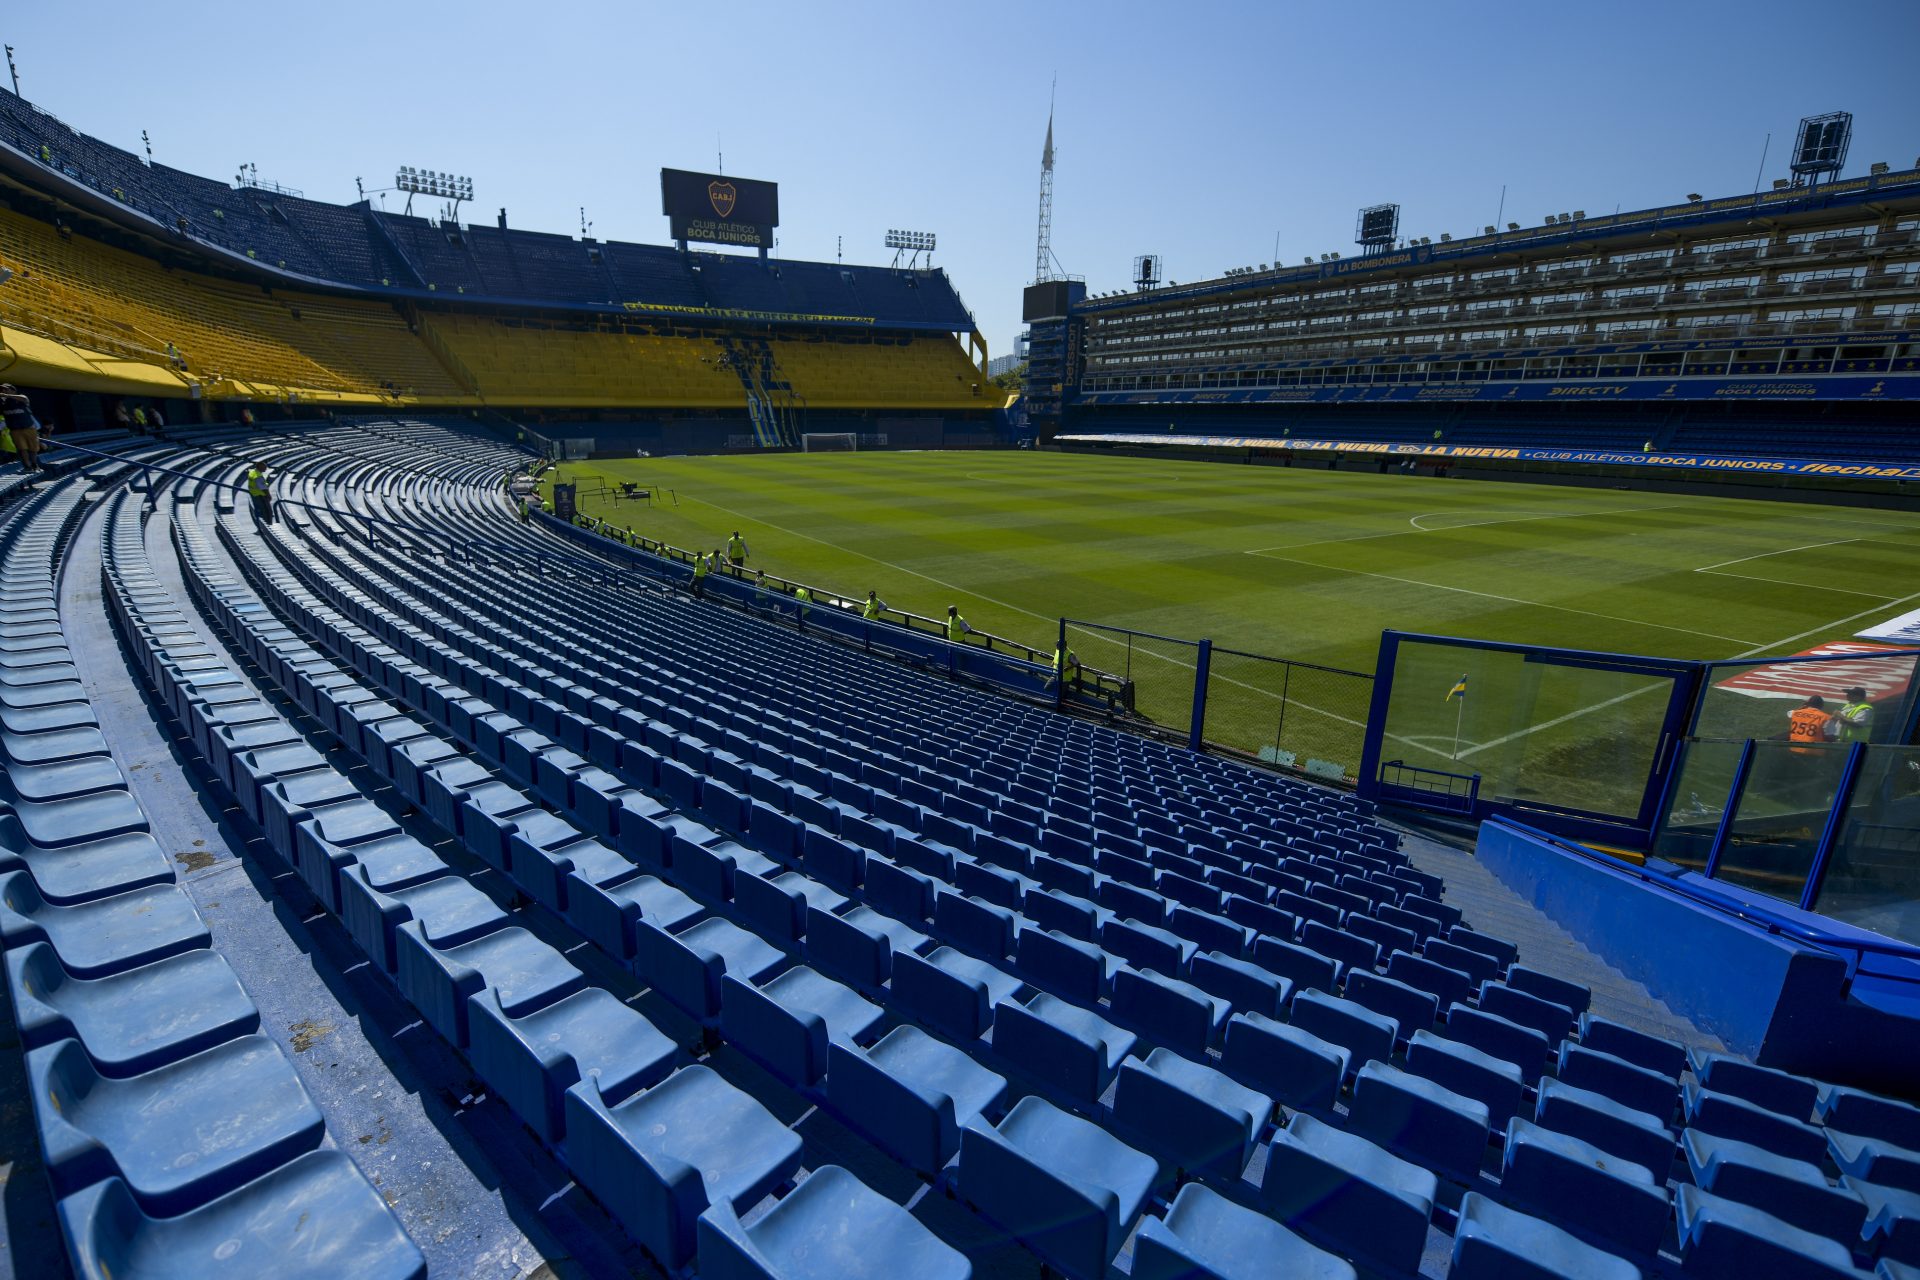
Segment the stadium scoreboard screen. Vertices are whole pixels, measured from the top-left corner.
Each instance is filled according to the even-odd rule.
[[[673,169],[662,169],[663,212],[669,218],[671,238],[764,248],[772,246],[773,229],[779,225],[777,183]]]
[[[1382,204],[1359,210],[1355,242],[1368,246],[1381,246],[1393,244],[1398,232],[1399,205],[1395,204]]]

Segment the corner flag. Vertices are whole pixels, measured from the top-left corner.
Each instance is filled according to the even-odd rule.
[[[1457,697],[1464,700],[1467,695],[1467,675],[1463,674],[1448,692],[1444,701],[1451,701]]]

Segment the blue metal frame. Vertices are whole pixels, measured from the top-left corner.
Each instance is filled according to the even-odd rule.
[[[1868,744],[1857,740],[1852,745],[1835,791],[1835,797],[1811,863],[1798,905],[1804,910],[1812,910],[1825,877],[1830,859],[1861,772]]]
[[[1400,646],[1405,642],[1514,654],[1541,665],[1620,672],[1670,680],[1669,697],[1652,766],[1643,789],[1640,805],[1631,818],[1536,804],[1516,804],[1476,793],[1470,816],[1478,820],[1507,814],[1555,815],[1564,835],[1594,840],[1648,839],[1669,793],[1680,728],[1695,694],[1697,674],[1702,664],[1697,661],[1566,649],[1389,630],[1383,631],[1358,780],[1358,794],[1377,801],[1401,798],[1387,794],[1380,778],[1385,731]]]
[[[1702,872],[1708,878],[1714,878],[1740,801],[1750,772],[1755,752],[1755,740],[1749,739],[1744,742],[1729,789],[1726,803]]]
[[[1212,646],[1211,640],[1202,638],[1197,645],[1195,668],[1195,686],[1192,702],[1190,728],[1188,743],[1189,749],[1197,752],[1203,749],[1203,736]]]

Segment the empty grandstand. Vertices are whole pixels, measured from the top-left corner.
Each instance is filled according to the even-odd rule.
[[[1047,427],[1071,443],[1118,442],[1329,450],[1402,445],[1435,458],[1460,457],[1636,464],[1631,454],[1658,455],[1670,467],[1686,457],[1750,456],[1899,468],[1916,464],[1911,405],[1920,395],[1920,170],[1905,170],[1596,217],[1580,213],[1457,239],[1423,237],[1352,257],[1244,272],[1207,282],[1087,298],[1082,285],[1037,285],[1027,298],[1036,355],[1064,390],[1043,405]]]
[[[795,447],[809,429],[895,435],[902,444],[936,444],[992,438],[995,405],[985,395],[984,350],[972,319],[942,271],[775,260],[568,237],[322,204],[258,185],[230,186],[154,165],[75,131],[19,97],[0,91],[0,266],[13,274],[0,295],[0,322],[14,338],[14,380],[46,392],[43,417],[94,426],[108,418],[106,397],[137,396],[210,407],[225,404],[390,405],[593,411],[573,433],[630,454],[636,446],[707,452],[735,444]]]

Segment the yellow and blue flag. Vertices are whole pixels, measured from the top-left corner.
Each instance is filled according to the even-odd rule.
[[[1449,702],[1457,697],[1463,699],[1467,696],[1467,675],[1463,674],[1457,682],[1451,687],[1444,700]]]

